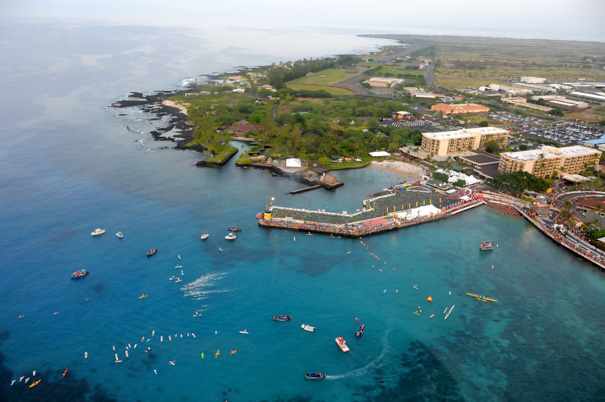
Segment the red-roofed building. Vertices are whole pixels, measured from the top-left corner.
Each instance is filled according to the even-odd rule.
[[[229,134],[241,135],[249,132],[253,132],[262,130],[264,128],[260,125],[252,124],[245,120],[240,121],[236,122],[227,130]]]

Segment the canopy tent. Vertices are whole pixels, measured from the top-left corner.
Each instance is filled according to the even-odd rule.
[[[474,177],[475,176],[470,176],[460,172],[453,171],[451,170],[446,172],[446,171],[442,169],[438,169],[437,172],[447,174],[449,177],[448,182],[450,183],[454,183],[457,181],[461,179],[465,181],[467,186],[479,183],[482,183],[483,181]]]
[[[387,157],[391,155],[387,152],[383,151],[375,151],[373,152],[369,152],[369,154],[373,157]]]
[[[409,220],[420,217],[425,217],[440,214],[441,210],[433,205],[427,205],[420,207],[402,211],[394,213],[396,217],[403,220]]]
[[[286,167],[291,168],[301,168],[302,166],[301,160],[297,158],[288,158],[290,159],[286,159]]]

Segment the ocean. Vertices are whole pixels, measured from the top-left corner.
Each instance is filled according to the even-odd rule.
[[[600,310],[605,304],[605,274],[551,242],[525,221],[496,215],[485,206],[446,220],[356,240],[258,227],[255,217],[274,196],[276,205],[322,209],[334,212],[359,208],[364,197],[403,178],[375,168],[334,173],[345,185],[332,192],[317,190],[293,196],[285,194],[303,185],[259,170],[235,168],[233,160],[221,169],[195,168],[200,153],[167,149],[173,143],[152,141],[150,133],[159,123],[136,111],[113,110],[108,105],[134,91],[170,90],[199,75],[293,59],[366,52],[390,41],[357,37],[349,31],[312,28],[291,30],[243,29],[222,31],[97,24],[86,21],[5,21],[1,24],[0,91],[0,231],[2,279],[0,283],[0,401],[163,401],[167,400],[240,401],[599,401],[605,399],[604,321]],[[304,372],[325,371],[328,379],[318,382],[305,381]],[[224,240],[229,225],[243,228],[234,242]],[[494,240],[498,247],[490,252],[479,252],[481,240]],[[497,303],[481,302],[466,295],[467,291],[498,299]],[[344,355],[334,342],[341,335],[352,351]],[[91,273],[86,278],[71,281],[71,273],[84,268]],[[365,335],[357,340],[353,334],[361,322],[366,325]],[[291,322],[274,322],[272,315],[291,315]],[[108,232],[95,238],[89,234],[97,227]],[[316,327],[316,333],[301,330],[303,322]],[[160,251],[149,259],[145,253],[154,246]],[[211,234],[206,241],[199,240],[205,230]]]

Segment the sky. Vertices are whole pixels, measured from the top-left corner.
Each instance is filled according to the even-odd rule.
[[[605,0],[427,0],[423,1],[395,0],[221,0],[1,0],[0,5],[0,16],[11,18],[24,17],[96,20],[124,24],[199,27],[218,25],[276,28],[292,25],[314,25],[352,28],[362,33],[378,32],[436,34],[433,30],[442,30],[450,32],[476,32],[478,36],[506,36],[515,37],[590,40],[605,42]]]

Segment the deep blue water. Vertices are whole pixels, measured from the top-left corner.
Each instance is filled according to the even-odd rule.
[[[284,194],[302,185],[252,169],[237,169],[230,163],[222,169],[199,169],[192,166],[202,155],[159,148],[168,144],[151,141],[152,124],[141,115],[118,116],[108,105],[131,90],[171,89],[185,78],[244,65],[369,49],[376,41],[328,31],[319,33],[254,31],[228,34],[268,39],[274,45],[261,52],[247,42],[229,42],[209,33],[163,28],[7,22],[2,23],[0,101],[2,145],[0,149],[0,269],[0,400],[227,400],[234,401],[286,400],[395,401],[408,400],[595,401],[604,399],[605,354],[601,308],[605,305],[605,277],[600,271],[553,244],[524,221],[494,215],[485,206],[453,218],[363,239],[342,239],[259,228],[254,217],[274,196],[276,205],[319,208],[337,212],[360,207],[362,199],[399,179],[391,173],[367,169],[335,173],[346,185],[333,192],[318,190],[294,196]],[[325,371],[330,377],[324,382],[306,382],[302,376],[307,371]],[[33,389],[10,380],[33,375],[44,380]],[[478,252],[479,242],[491,238],[499,245],[492,253]],[[334,337],[343,336],[352,350],[346,356],[334,345]],[[232,224],[244,229],[233,243],[223,239]],[[499,299],[497,303],[482,303],[465,295],[466,291]],[[368,327],[363,338],[355,340],[356,316]],[[83,268],[92,272],[87,278],[72,282],[70,273]],[[291,314],[293,321],[279,324],[270,318],[276,314]],[[93,239],[89,233],[100,226],[108,233]],[[302,322],[318,327],[314,334],[301,330]],[[136,135],[123,129],[124,123],[144,134]],[[148,259],[145,252],[157,246],[158,254]],[[199,237],[206,229],[212,236],[202,243]],[[454,305],[447,321],[442,311]],[[67,366],[70,373],[65,381],[60,375]],[[114,364],[115,352],[123,362]]]

